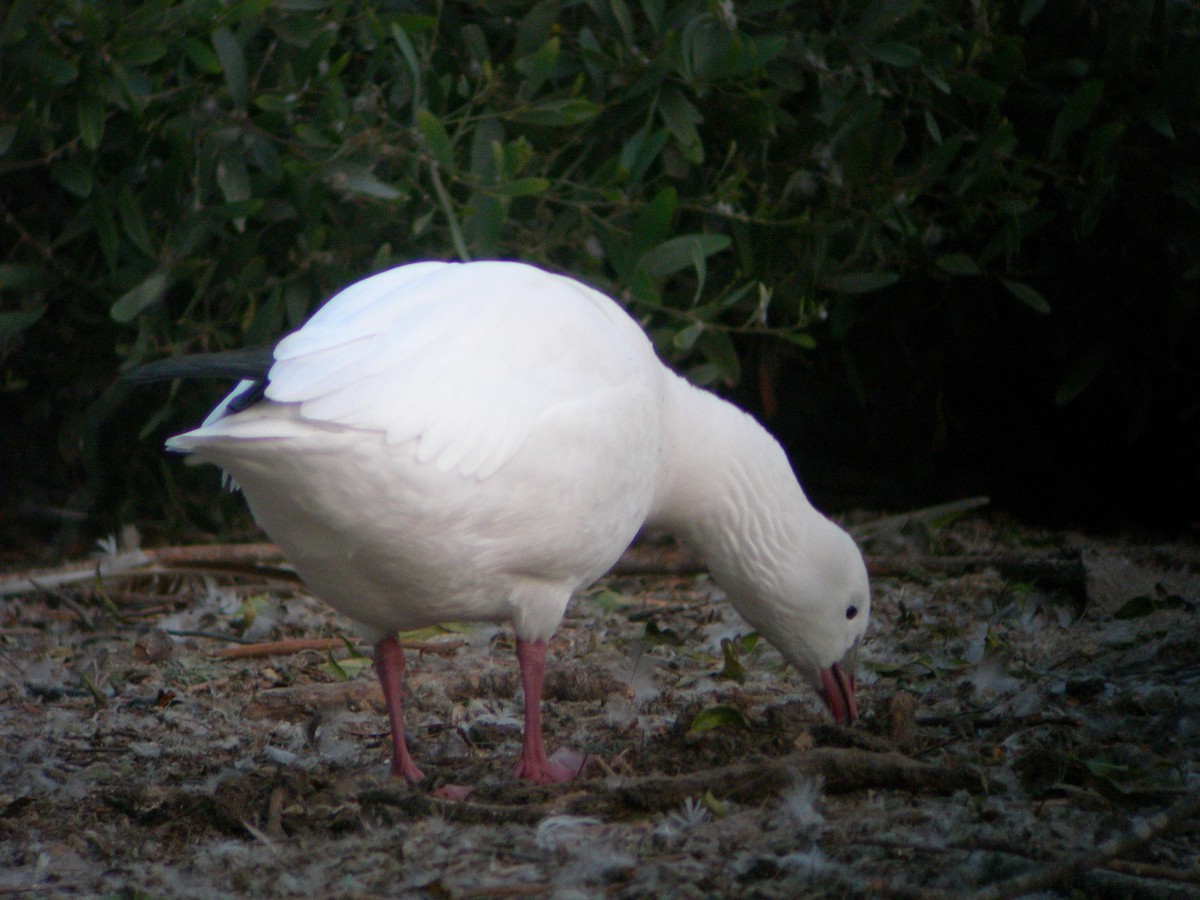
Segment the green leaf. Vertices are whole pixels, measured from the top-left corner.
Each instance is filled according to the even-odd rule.
[[[399,48],[415,84],[418,86],[414,91],[414,97],[419,101],[420,95],[419,86],[421,83],[422,68],[414,47],[406,31],[397,23],[393,22],[391,26],[391,32],[393,39]]]
[[[89,199],[88,210],[99,248],[110,271],[115,271],[118,265],[119,249],[119,238],[109,198],[104,191],[94,191]]]
[[[513,52],[516,57],[525,56],[544,44],[550,37],[559,13],[559,0],[541,0],[541,2],[534,4],[517,25]]]
[[[163,58],[167,52],[166,46],[158,41],[139,36],[135,43],[123,52],[120,57],[123,63],[135,66],[144,66],[149,65]]]
[[[736,68],[738,74],[759,70],[766,66],[783,52],[789,44],[789,39],[781,35],[761,36],[752,40],[747,38],[743,35],[739,35],[740,40],[733,45],[739,50]]]
[[[921,53],[919,49],[908,44],[897,42],[884,42],[868,47],[867,52],[875,60],[900,68],[905,68],[913,65],[921,59]]]
[[[247,20],[261,17],[266,10],[273,6],[276,0],[241,0],[241,2],[232,3],[224,8],[222,18],[230,23],[237,24]]]
[[[705,323],[700,321],[695,321],[676,332],[672,339],[672,345],[677,351],[684,352],[690,351],[700,337],[705,328]]]
[[[727,32],[723,29],[717,27],[711,17],[703,16],[692,17],[684,29],[679,49],[680,73],[686,81],[692,84],[699,84],[713,77],[720,53],[729,48]]]
[[[962,276],[980,275],[980,270],[974,259],[967,254],[959,252],[942,254],[936,261],[937,267],[948,274]]]
[[[258,109],[269,112],[281,112],[289,109],[291,105],[284,97],[277,94],[267,93],[255,95],[253,102]]]
[[[408,34],[412,35],[434,31],[439,23],[438,17],[416,13],[399,13],[396,18],[403,30]]]
[[[689,733],[699,733],[719,728],[747,729],[749,725],[740,711],[734,706],[721,704],[702,711],[693,719],[688,729]]]
[[[1060,155],[1071,135],[1087,124],[1103,94],[1104,84],[1103,79],[1091,79],[1084,82],[1066,101],[1056,117],[1051,133],[1047,152],[1047,156],[1052,159]]]
[[[225,153],[217,166],[216,173],[216,180],[219,188],[226,202],[233,203],[249,199],[251,194],[248,171],[242,156],[236,152]]]
[[[715,384],[722,375],[715,365],[706,362],[686,369],[683,373],[686,380],[699,387],[708,387]]]
[[[313,304],[313,290],[310,284],[303,282],[296,282],[285,286],[283,297],[287,323],[291,329],[299,327],[307,317],[309,310]]]
[[[28,27],[42,4],[41,0],[15,0],[7,4],[7,13],[5,17],[3,26],[0,30],[0,46],[6,46],[22,40],[26,37]]]
[[[0,351],[1,351],[41,318],[47,308],[44,304],[27,310],[0,312]]]
[[[17,126],[12,123],[4,123],[0,125],[0,156],[5,155],[11,147],[18,132]]]
[[[703,122],[703,116],[689,100],[679,91],[674,88],[663,91],[659,101],[659,111],[664,123],[674,138],[688,161],[697,165],[703,162],[704,155],[702,142],[696,126]]]
[[[541,194],[548,190],[551,184],[548,178],[540,177],[524,177],[503,182],[487,189],[493,193],[511,197]]]
[[[631,13],[627,4],[622,0],[610,0],[609,4],[610,10],[620,29],[626,44],[632,46],[636,40],[636,32]],[[659,29],[659,22],[661,18],[661,9],[658,17],[654,17],[650,9],[646,8],[649,4],[643,2],[644,11],[656,34]]]
[[[1095,167],[1101,171],[1107,171],[1114,166],[1114,161],[1117,157],[1116,145],[1127,130],[1126,123],[1112,121],[1088,129],[1088,136],[1083,157],[1083,165],[1088,168]],[[1108,188],[1100,185],[1094,185],[1094,189],[1099,188],[1107,192]]]
[[[795,345],[807,350],[811,350],[816,348],[817,344],[816,340],[808,332],[781,331],[783,332],[777,332],[777,336]]]
[[[623,609],[639,605],[639,601],[635,598],[610,588],[603,588],[585,598],[603,613],[610,614]]]
[[[371,660],[361,656],[355,656],[340,660],[336,659],[330,654],[320,668],[339,680],[344,681],[352,680],[357,677],[361,671],[371,665]]]
[[[193,37],[186,37],[181,42],[183,53],[196,69],[207,74],[221,74],[222,70],[221,63],[211,48],[207,45]]]
[[[265,202],[261,197],[240,201],[211,206],[205,211],[220,219],[232,221],[239,232],[244,230],[245,220],[249,217],[258,213],[264,208]]]
[[[629,247],[635,258],[639,258],[653,247],[667,240],[678,199],[676,188],[668,186],[658,191],[652,199],[644,205],[634,226]]]
[[[937,90],[944,94],[948,95],[952,93],[952,89],[950,85],[938,70],[925,64],[922,68],[922,73]]]
[[[891,271],[848,273],[835,277],[830,284],[832,290],[839,293],[856,294],[868,293],[883,289],[896,284],[900,279],[899,273]]]
[[[723,660],[723,668],[717,677],[735,681],[739,683],[744,682],[746,675],[746,671],[739,658],[740,647],[734,641],[728,638],[721,638],[721,645]]]
[[[248,100],[247,67],[243,48],[230,29],[223,27],[214,31],[211,38],[214,49],[225,77],[228,89],[236,107],[245,110]]]
[[[417,114],[417,124],[425,140],[426,144],[438,165],[446,172],[451,173],[455,170],[455,163],[453,149],[449,136],[442,122],[431,112],[427,109],[421,108]]]
[[[952,89],[954,93],[968,100],[991,106],[999,103],[1004,97],[1006,92],[1004,87],[993,82],[975,75],[963,74],[954,78],[952,82]]]
[[[1176,136],[1174,129],[1166,113],[1161,107],[1153,106],[1147,106],[1138,111],[1143,121],[1158,134],[1168,140],[1175,140]]]
[[[547,41],[536,51],[517,60],[514,64],[514,68],[529,80],[524,89],[527,97],[533,95],[552,74],[557,64],[560,52],[560,38],[552,37]]]
[[[80,99],[77,106],[77,117],[80,135],[84,145],[88,149],[94,151],[99,148],[103,136],[105,124],[105,113],[104,106],[100,100],[94,96],[85,96]]]
[[[71,83],[78,77],[79,71],[74,62],[51,55],[44,55],[38,61],[41,75],[50,83],[56,86],[64,86]]]
[[[1065,406],[1074,400],[1088,388],[1102,373],[1106,362],[1106,355],[1102,347],[1092,347],[1078,358],[1056,391],[1055,402],[1057,406]]]
[[[1019,15],[1019,23],[1022,28],[1026,27],[1042,10],[1046,4],[1047,0],[1025,0],[1021,7]]]
[[[508,204],[501,194],[476,192],[471,195],[466,206],[463,228],[464,237],[481,258],[493,257],[499,254],[499,247],[508,213]]]
[[[1051,313],[1051,306],[1043,295],[1037,290],[1024,282],[1002,279],[1003,285],[1014,297],[1036,312],[1044,315]]]
[[[725,330],[707,329],[700,337],[699,345],[705,359],[717,369],[723,382],[728,385],[735,385],[740,381],[741,373],[740,359],[732,339]]]
[[[91,171],[72,158],[54,162],[50,169],[53,179],[78,198],[86,198],[91,194],[94,184]]]
[[[670,137],[670,132],[664,127],[652,131],[647,128],[642,128],[623,147],[618,164],[622,172],[626,173],[630,183],[639,184],[650,166],[661,152]]]
[[[570,98],[545,102],[535,106],[522,108],[511,113],[509,117],[514,120],[526,124],[551,127],[559,127],[579,125],[592,119],[599,113],[600,107],[591,101],[583,98]]]
[[[477,23],[468,23],[463,28],[460,34],[461,39],[472,63],[481,66],[490,65],[491,55],[486,34]]]
[[[156,250],[144,217],[140,202],[129,187],[125,186],[120,191],[117,198],[118,214],[124,231],[134,245],[146,255],[150,257],[156,257]]]
[[[1141,595],[1129,600],[1113,613],[1114,618],[1124,620],[1140,618],[1162,610],[1177,610],[1186,611],[1191,609],[1193,605],[1188,603],[1185,599],[1177,595],[1168,595],[1160,597]]]
[[[697,261],[726,249],[732,241],[727,235],[715,234],[692,234],[678,237],[665,241],[648,252],[641,258],[640,265],[646,272],[652,276],[661,278],[691,266],[695,266]]]
[[[676,632],[668,628],[660,628],[654,619],[649,619],[645,625],[642,639],[651,644],[664,644],[672,646],[682,646],[683,642]]]
[[[298,122],[294,129],[296,136],[311,148],[316,149],[324,149],[333,146],[329,139],[320,130],[305,122]]]
[[[943,140],[941,132],[935,117],[930,109],[924,109],[924,119],[927,132],[936,144],[941,144]]]
[[[44,278],[44,272],[41,267],[14,263],[0,263],[0,290],[27,290],[36,286]]]
[[[1110,786],[1124,793],[1128,791],[1130,781],[1138,774],[1136,770],[1127,765],[1114,763],[1104,759],[1088,759],[1080,761],[1089,774],[1104,781]]]
[[[169,284],[168,277],[164,271],[159,270],[154,272],[135,287],[124,294],[114,303],[110,311],[111,318],[120,323],[128,323],[137,317],[141,312],[159,301],[165,293]]]
[[[381,180],[366,167],[353,163],[343,162],[331,167],[331,176],[336,186],[350,192],[382,200],[392,201],[401,199],[405,196],[404,192]]]

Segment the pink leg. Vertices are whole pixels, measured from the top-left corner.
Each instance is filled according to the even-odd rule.
[[[524,694],[524,731],[522,755],[514,770],[514,775],[539,783],[558,783],[570,781],[579,773],[580,766],[569,766],[547,758],[544,749],[540,706],[545,672],[547,647],[545,641],[530,642],[517,639],[516,652],[519,663]]]
[[[387,704],[393,751],[391,773],[392,777],[404,777],[409,784],[413,784],[425,777],[413,761],[407,750],[404,731],[402,688],[402,676],[406,665],[402,647],[394,637],[390,636],[379,641],[375,648],[375,666]]]

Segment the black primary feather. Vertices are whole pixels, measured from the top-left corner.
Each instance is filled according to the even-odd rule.
[[[273,347],[267,346],[240,350],[178,355],[139,365],[121,374],[118,380],[128,386],[137,386],[158,382],[183,378],[220,378],[254,381],[253,385],[232,400],[227,408],[231,414],[243,411],[263,399],[268,382],[268,373],[273,361]]]
[[[181,378],[215,378],[246,379],[266,382],[268,372],[273,362],[273,347],[268,346],[249,349],[208,353],[188,354],[161,359],[137,366],[121,374],[120,380],[131,385],[139,385]]]

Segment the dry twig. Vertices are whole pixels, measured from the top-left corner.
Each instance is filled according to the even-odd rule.
[[[398,807],[413,815],[423,816],[435,811],[458,821],[483,823],[506,822],[534,822],[554,814],[628,816],[630,812],[661,813],[676,808],[688,798],[712,793],[716,798],[754,804],[781,793],[800,775],[823,776],[827,789],[834,793],[874,789],[896,789],[922,793],[948,793],[961,789],[980,791],[987,788],[985,777],[972,769],[954,769],[918,762],[896,753],[877,753],[858,749],[825,747],[774,758],[763,758],[672,776],[653,775],[644,777],[588,780],[587,790],[556,796],[549,788],[521,785],[529,797],[520,804],[498,804],[476,801],[449,801],[403,787],[388,785],[364,793],[363,802]]]
[[[381,711],[386,708],[382,691],[376,679],[365,679],[328,683],[314,683],[262,690],[255,693],[242,709],[242,716],[251,719],[270,719],[303,720],[320,711],[360,708],[366,705]]]
[[[869,572],[875,577],[905,577],[917,572],[933,573],[941,576],[955,576],[992,569],[1005,580],[1037,583],[1044,586],[1061,588],[1082,595],[1086,589],[1086,573],[1080,552],[1076,550],[1055,554],[978,554],[955,556],[871,556],[867,559]]]
[[[213,656],[224,659],[241,659],[288,655],[311,650],[320,651],[329,651],[346,647],[346,641],[339,638],[325,639],[295,639],[249,644],[214,651]],[[401,648],[421,653],[431,653],[444,656],[451,656],[466,643],[462,638],[440,641],[400,640]]]
[[[299,639],[247,644],[216,650],[212,655],[217,658],[232,660],[288,655],[306,651],[329,651],[346,647],[346,641],[336,638],[324,639]]]
[[[1194,884],[1200,885],[1200,870],[1194,869],[1182,869],[1140,862],[1115,859],[1103,863],[1101,867],[1115,872],[1140,878]]]
[[[1135,850],[1155,837],[1174,828],[1200,812],[1200,792],[1186,795],[1166,809],[1146,818],[1134,818],[1126,832],[1105,841],[1093,849],[1073,856],[1068,859],[1047,864],[1008,879],[993,884],[971,895],[971,900],[1004,900],[1025,895],[1060,883],[1091,869],[1105,866],[1110,862]]]
[[[950,519],[990,504],[990,498],[980,496],[953,501],[878,519],[849,528],[851,533],[860,540],[881,532],[898,530],[914,522],[923,522],[927,523]]]
[[[853,748],[822,747],[774,758],[759,759],[675,776],[655,776],[627,780],[609,790],[608,795],[626,809],[670,809],[690,797],[711,791],[720,799],[754,802],[777,793],[801,775],[823,777],[827,790],[836,793],[873,789],[907,790],[916,793],[949,793],[963,788],[975,792],[986,790],[986,779],[976,770],[923,763],[896,753],[876,752]]]

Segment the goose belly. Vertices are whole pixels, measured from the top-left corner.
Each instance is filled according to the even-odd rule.
[[[288,437],[245,440],[223,437],[195,446],[198,455],[223,467],[238,482],[258,523],[277,542],[313,592],[346,615],[382,634],[450,621],[493,620],[535,621],[533,637],[546,637],[556,627],[571,593],[605,573],[634,538],[651,505],[659,448],[653,408],[645,398],[612,398],[607,417],[568,408],[547,414],[516,454],[499,470],[482,480],[420,462],[403,448],[388,444],[379,433],[316,427],[300,436],[290,427]]]

